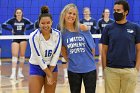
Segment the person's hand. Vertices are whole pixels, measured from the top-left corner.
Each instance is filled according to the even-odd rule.
[[[47,76],[49,75],[46,76],[47,80],[47,84],[49,85],[53,85],[55,82],[53,76],[54,75]]]
[[[54,82],[53,72],[49,69],[51,68],[46,67],[48,68],[44,69],[45,74],[46,72],[46,77],[44,77],[48,80],[45,82],[49,85],[52,85]]]
[[[80,24],[80,30],[84,31],[88,31],[89,30],[88,26],[87,26],[84,24]]]

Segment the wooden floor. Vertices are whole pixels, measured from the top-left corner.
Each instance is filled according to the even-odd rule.
[[[23,70],[25,77],[24,79],[11,80],[9,79],[11,72],[11,63],[9,62],[2,62],[2,64],[0,68],[1,69],[0,72],[0,93],[28,93],[28,75],[29,77],[28,70],[29,68],[28,63],[25,63],[24,68],[24,72]],[[68,81],[66,77],[65,80],[63,74],[62,65],[60,64],[58,64],[59,70],[58,82],[57,84],[56,93],[70,93],[69,88]],[[97,82],[97,86],[96,93],[105,93],[104,90],[104,80],[100,77],[98,81]],[[139,74],[138,85],[137,83],[136,93],[139,93],[140,91],[140,76]],[[86,93],[84,92],[84,88],[82,85],[82,89],[81,93]]]

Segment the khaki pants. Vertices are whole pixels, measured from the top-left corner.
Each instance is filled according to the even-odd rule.
[[[136,84],[137,82],[138,72],[136,68],[126,68],[122,69],[118,68],[114,68],[106,67],[104,71],[105,85],[105,93],[135,93]]]

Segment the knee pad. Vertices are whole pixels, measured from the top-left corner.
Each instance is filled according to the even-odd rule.
[[[19,60],[20,62],[24,63],[25,59],[25,57],[20,57]]]
[[[17,63],[18,59],[17,57],[13,56],[12,59],[12,63]]]

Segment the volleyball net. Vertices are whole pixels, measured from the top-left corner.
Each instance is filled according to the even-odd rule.
[[[1,35],[0,38],[1,43],[0,56],[0,66],[1,64],[1,59],[7,58],[11,58],[11,50],[10,51],[11,45],[11,40],[14,39],[29,39],[29,35]],[[30,56],[30,50],[29,45],[28,43],[26,51],[26,55],[24,56]],[[97,39],[101,38],[101,34],[92,34],[92,37],[96,39]],[[10,55],[8,55],[9,53]]]
[[[29,35],[1,35],[0,38],[0,40],[4,40],[15,39],[29,39]]]
[[[15,39],[29,39],[29,35],[2,35],[1,37],[0,35],[0,40],[4,40]],[[95,38],[101,38],[101,34],[92,34],[92,37]]]

